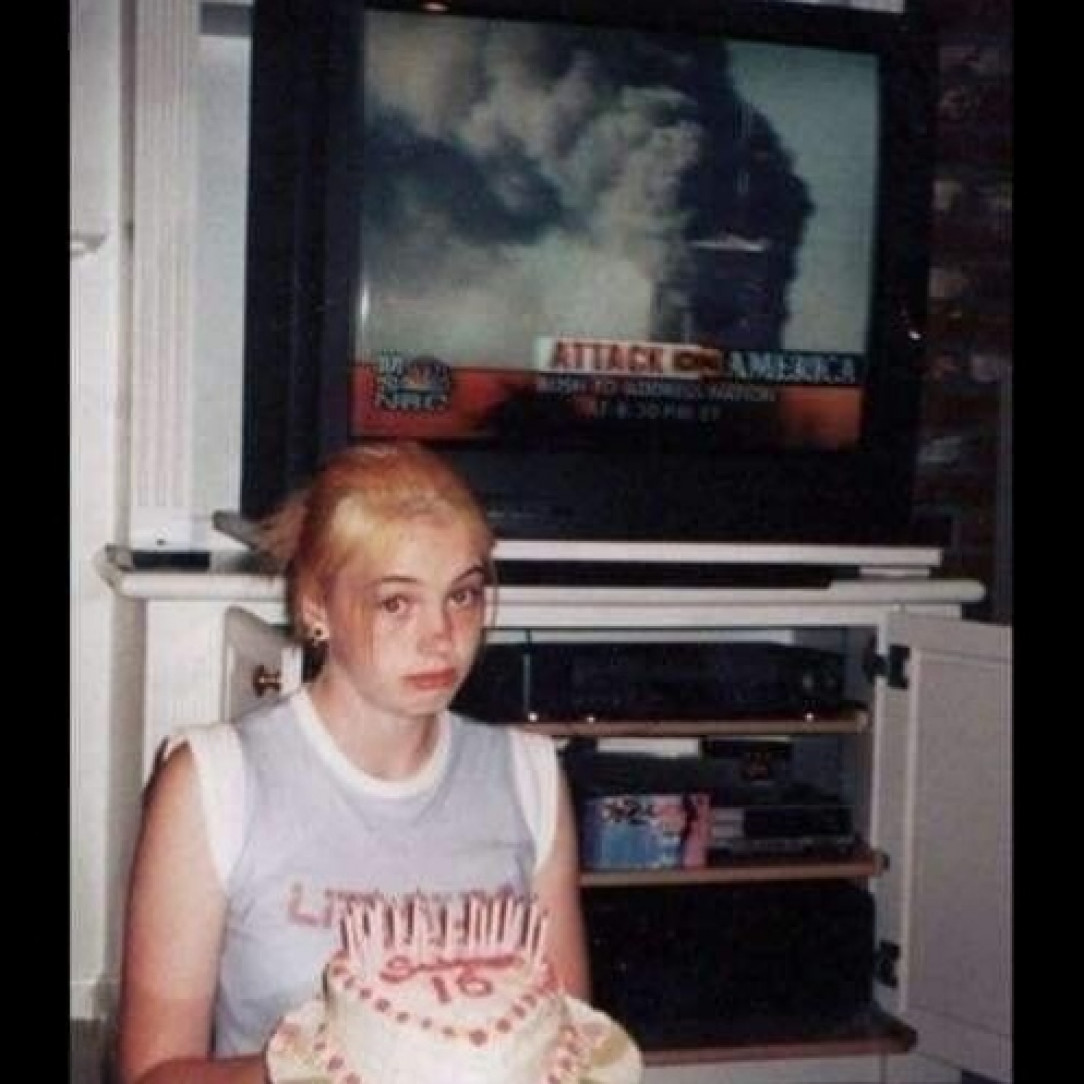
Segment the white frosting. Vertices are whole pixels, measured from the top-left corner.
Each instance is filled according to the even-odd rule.
[[[544,952],[545,920],[535,905],[507,897],[471,897],[450,906],[415,899],[393,904],[381,902],[351,913],[346,922],[346,947],[333,957],[325,972],[326,1021],[315,1041],[317,1054],[334,1084],[567,1084],[578,1080],[589,1059],[589,1045],[572,1021],[567,1003]]]

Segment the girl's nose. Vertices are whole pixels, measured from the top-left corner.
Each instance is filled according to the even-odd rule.
[[[451,619],[443,606],[426,607],[422,615],[421,642],[426,648],[443,648],[451,641],[452,625]]]

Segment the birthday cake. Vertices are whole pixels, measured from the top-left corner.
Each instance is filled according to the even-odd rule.
[[[547,917],[536,902],[506,895],[471,895],[442,900],[416,896],[395,900],[377,899],[351,906],[343,922],[343,945],[325,968],[322,996],[282,1020],[269,1045],[268,1058],[275,1084],[305,1080],[342,1084],[578,1084],[590,1070],[592,1079],[609,1084],[636,1084],[642,1069],[639,1053],[613,1021],[564,994],[545,952]]]

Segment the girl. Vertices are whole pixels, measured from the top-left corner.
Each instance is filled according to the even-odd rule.
[[[356,447],[332,457],[305,490],[289,499],[263,527],[264,548],[286,573],[292,624],[323,658],[316,676],[295,693],[233,722],[189,729],[169,744],[150,784],[131,877],[122,975],[118,1057],[122,1084],[264,1084],[264,1047],[279,1018],[318,992],[323,967],[339,942],[339,920],[347,900],[378,893],[502,891],[537,895],[550,914],[550,954],[568,993],[586,1000],[589,986],[571,800],[550,739],[511,728],[474,723],[446,710],[473,664],[485,630],[494,538],[476,498],[444,461],[417,444]]]

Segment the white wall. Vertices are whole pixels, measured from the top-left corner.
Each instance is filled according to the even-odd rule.
[[[70,272],[70,687],[70,959],[72,1016],[92,1016],[106,952],[107,926],[103,907],[113,866],[109,841],[112,632],[116,604],[113,594],[90,566],[91,553],[116,536],[121,511],[119,451],[124,433],[123,339],[125,247],[121,203],[121,0],[72,0],[71,7],[71,110],[72,148],[71,234],[81,245],[72,249]]]
[[[195,352],[193,360],[195,440],[192,499],[196,538],[206,541],[212,535],[211,514],[218,509],[237,509],[240,493],[245,225],[247,198],[249,37],[230,32],[231,23],[208,20],[200,39],[197,204],[198,211]]]

